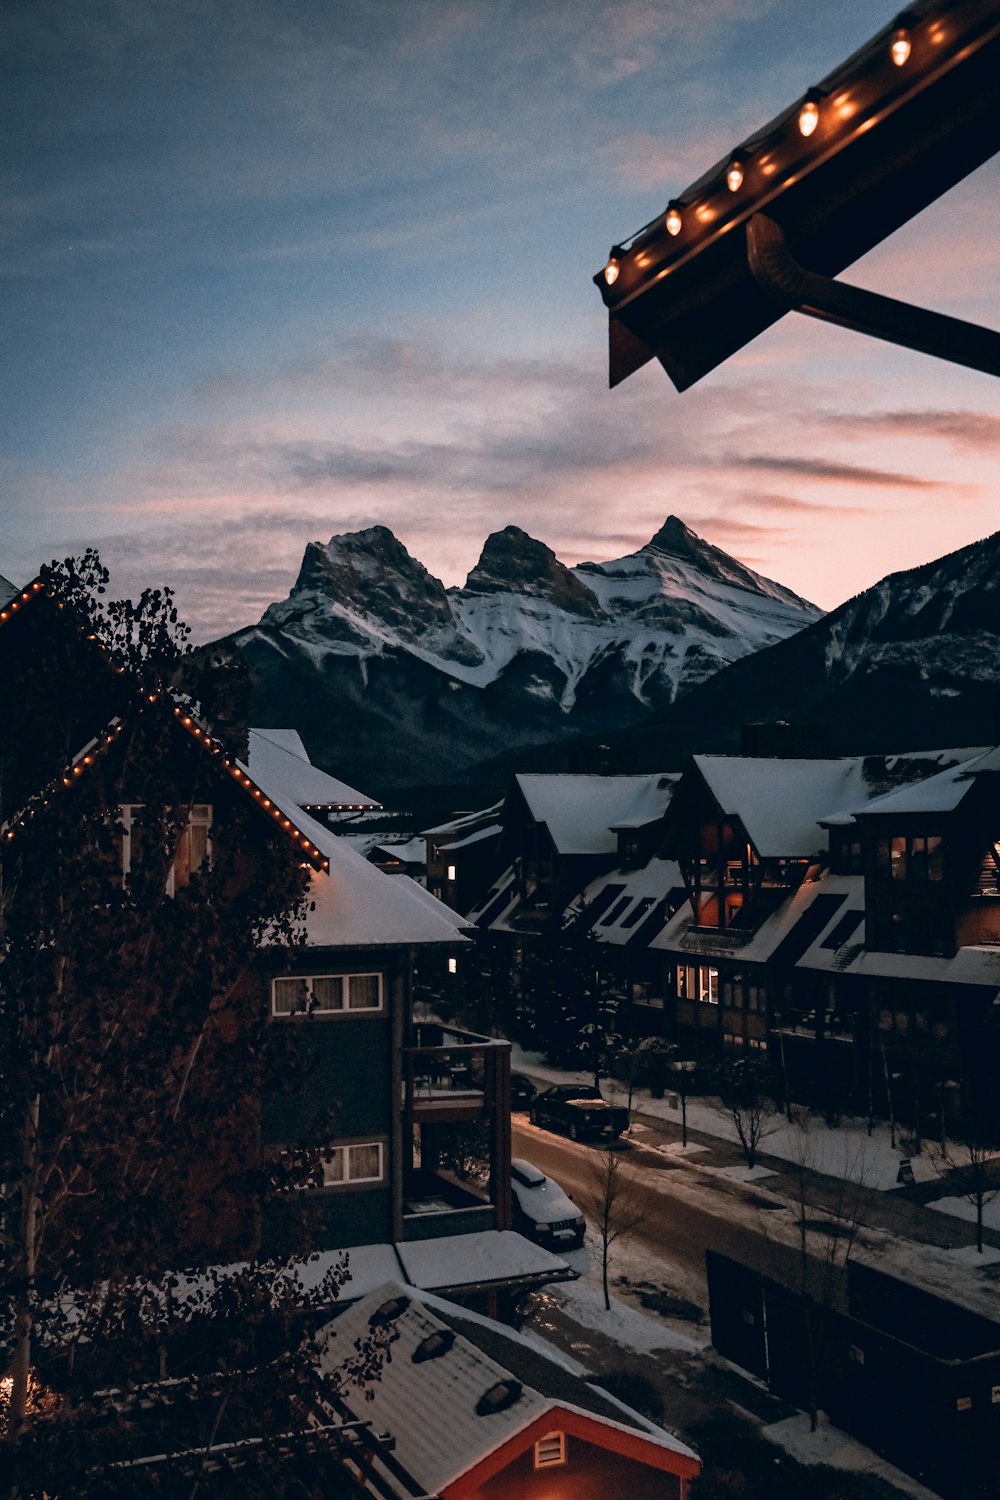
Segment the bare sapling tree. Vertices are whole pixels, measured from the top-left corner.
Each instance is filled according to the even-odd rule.
[[[596,1223],[599,1237],[605,1309],[609,1311],[611,1306],[608,1280],[613,1248],[631,1236],[643,1221],[644,1215],[635,1176],[621,1151],[611,1149],[592,1153],[589,1160],[590,1174],[590,1188],[586,1203],[591,1219]]]
[[[977,1250],[981,1255],[984,1250],[983,1233],[985,1208],[1000,1194],[1000,1132],[987,1126],[982,1110],[967,1111],[962,1130],[962,1139],[943,1141],[933,1152],[935,1167],[953,1189],[971,1204],[975,1212]]]
[[[803,1340],[808,1383],[807,1404],[812,1432],[817,1430],[820,1382],[829,1353],[828,1333],[831,1313],[838,1306],[848,1262],[856,1244],[865,1189],[870,1177],[866,1140],[854,1147],[845,1134],[843,1156],[835,1175],[817,1176],[816,1138],[809,1132],[809,1116],[801,1115],[792,1141],[789,1162],[795,1186],[794,1199],[796,1249],[797,1253],[796,1288],[801,1312]]]
[[[725,1059],[716,1070],[713,1080],[719,1096],[721,1113],[733,1124],[749,1170],[755,1169],[760,1142],[776,1128],[775,1086],[770,1070],[762,1057],[751,1053]]]

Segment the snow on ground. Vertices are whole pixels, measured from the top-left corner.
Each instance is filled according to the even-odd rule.
[[[877,1475],[899,1490],[919,1500],[940,1500],[937,1495],[831,1424],[825,1414],[821,1412],[816,1433],[810,1432],[810,1419],[806,1414],[800,1414],[764,1428],[762,1434],[803,1464],[823,1464],[834,1468]]]
[[[775,1171],[758,1165],[751,1168],[744,1165],[719,1168],[702,1165],[700,1170],[738,1182],[751,1182],[773,1177],[778,1175]]]
[[[884,1192],[897,1188],[900,1161],[909,1154],[901,1147],[899,1131],[894,1147],[889,1124],[875,1121],[869,1134],[867,1120],[844,1117],[835,1128],[829,1128],[823,1120],[795,1107],[793,1124],[778,1113],[768,1124],[759,1145],[759,1153]],[[686,1115],[689,1130],[739,1146],[735,1127],[717,1101],[700,1098],[688,1100]],[[543,1062],[540,1054],[527,1052],[513,1044],[512,1067],[550,1083],[585,1080],[586,1074],[553,1068]],[[681,1126],[681,1108],[677,1095],[668,1093],[663,1099],[653,1099],[646,1089],[634,1090],[632,1111]],[[934,1181],[939,1174],[936,1153],[929,1143],[919,1154],[908,1156],[916,1182]],[[606,1097],[617,1103],[626,1102],[626,1095],[613,1079],[601,1081]]]
[[[679,1332],[662,1319],[634,1308],[613,1294],[610,1311],[605,1309],[601,1288],[585,1278],[579,1281],[558,1284],[551,1289],[570,1317],[583,1326],[604,1334],[626,1348],[643,1354],[656,1350],[673,1349],[696,1352],[705,1344]]]
[[[975,1223],[977,1216],[976,1206],[966,1197],[946,1196],[928,1202],[925,1206],[936,1211],[967,1221]],[[984,1203],[982,1217],[984,1226],[996,1230],[1000,1229],[1000,1195]]]
[[[631,1305],[616,1290],[620,1275],[660,1287],[666,1292],[677,1292],[677,1278],[673,1264],[665,1257],[658,1257],[647,1244],[630,1246],[621,1243],[613,1247],[609,1265],[610,1311],[605,1310],[602,1283],[600,1249],[591,1229],[587,1244],[563,1257],[580,1275],[579,1281],[552,1284],[547,1290],[574,1320],[585,1327],[604,1334],[627,1348],[643,1353],[667,1349],[697,1352],[710,1342],[707,1328],[703,1333],[697,1324],[679,1323]]]

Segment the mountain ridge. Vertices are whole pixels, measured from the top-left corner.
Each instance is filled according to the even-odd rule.
[[[316,762],[363,786],[387,787],[455,773],[491,752],[640,722],[736,658],[783,638],[820,616],[817,608],[701,539],[676,516],[669,516],[650,541],[626,557],[566,567],[548,546],[514,525],[490,534],[463,587],[446,589],[384,525],[308,543],[296,581],[287,599],[269,605],[259,622],[225,639],[252,666],[254,722],[295,725],[305,737]]]

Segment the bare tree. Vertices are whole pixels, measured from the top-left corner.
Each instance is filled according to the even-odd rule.
[[[839,1304],[846,1267],[857,1240],[860,1210],[869,1173],[864,1142],[842,1165],[842,1173],[820,1192],[815,1174],[816,1144],[808,1132],[808,1116],[801,1116],[789,1159],[795,1187],[793,1200],[797,1256],[797,1292],[801,1310],[804,1348],[808,1378],[808,1408],[812,1432],[818,1428],[819,1380],[828,1356],[828,1333],[831,1312]]]
[[[967,1126],[964,1140],[942,1142],[934,1154],[935,1167],[943,1175],[947,1174],[948,1185],[956,1188],[973,1206],[976,1216],[976,1248],[981,1255],[984,1249],[983,1238],[984,1209],[1000,1192],[1000,1146],[986,1133],[975,1132]]]
[[[606,1311],[611,1309],[608,1284],[608,1271],[614,1245],[627,1238],[642,1224],[644,1216],[638,1194],[636,1179],[621,1152],[609,1149],[591,1154],[590,1160],[591,1188],[586,1205],[592,1218],[596,1221],[600,1240],[603,1290]]]
[[[776,1105],[774,1084],[769,1068],[763,1059],[752,1053],[726,1059],[716,1070],[714,1081],[719,1094],[721,1111],[734,1125],[748,1168],[754,1169],[761,1140],[775,1128]]]

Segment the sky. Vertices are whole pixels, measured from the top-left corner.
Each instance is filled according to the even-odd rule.
[[[26,582],[42,562],[98,545],[119,594],[168,583],[200,640],[246,625],[292,587],[306,543],[378,523],[388,526],[435,576],[461,585],[490,532],[514,523],[549,545],[566,564],[622,556],[644,544],[670,513],[751,566],[828,609],[892,571],[922,563],[1000,528],[1000,382],[792,315],[681,396],[654,361],[612,392],[607,387],[607,315],[591,279],[618,241],[893,18],[867,0],[385,0],[7,0],[0,8],[0,294],[4,309],[0,371],[0,574]],[[997,327],[1000,167],[996,158],[853,267],[846,280]]]

